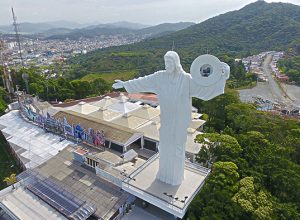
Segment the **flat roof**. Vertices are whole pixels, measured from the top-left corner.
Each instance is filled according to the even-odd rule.
[[[106,181],[98,176],[93,172],[89,169],[85,168],[78,162],[73,159],[73,153],[76,149],[72,147],[67,147],[56,156],[50,159],[50,160],[36,168],[35,171],[39,173],[45,177],[50,179],[78,198],[84,201],[91,206],[96,208],[95,215],[101,218],[106,219],[110,219],[120,206],[124,204],[130,195],[124,191],[120,191],[120,188]]]
[[[23,187],[19,187],[15,190],[9,192],[2,197],[0,197],[0,207],[7,209],[16,217],[20,219],[31,219],[52,220],[65,220],[67,219],[53,208],[41,200],[39,198],[29,191],[24,189]]]
[[[88,153],[88,151],[80,148],[79,148],[75,151],[77,154],[84,155]]]
[[[116,153],[112,153],[111,151],[108,150],[94,154],[88,155],[86,155],[86,157],[97,161],[100,160],[101,160],[113,166],[114,166],[119,163],[123,161],[123,159]]]
[[[137,206],[135,206],[131,212],[127,214],[123,217],[123,220],[156,220],[160,220],[163,219],[159,217],[154,215],[146,210]],[[174,218],[173,216],[169,216],[168,220],[174,220]]]
[[[1,130],[4,136],[25,166],[27,168],[33,168],[45,162],[52,157],[69,145],[73,143],[67,140],[62,140],[61,137],[49,132],[46,133],[43,129],[33,124],[28,122],[22,118],[18,110],[13,110],[4,115],[0,117]]]
[[[186,163],[184,173],[185,178],[181,184],[182,185],[174,186],[162,182],[156,179],[156,175],[158,171],[159,165],[159,158],[158,153],[151,158],[143,165],[133,173],[130,176],[130,178],[125,179],[122,184],[122,189],[164,210],[180,218],[184,216],[188,206],[203,185],[206,177],[207,177],[210,171],[204,167],[200,167]],[[172,195],[172,198],[168,196],[168,195]]]

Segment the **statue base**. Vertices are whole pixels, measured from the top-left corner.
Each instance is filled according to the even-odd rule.
[[[184,179],[181,184],[176,186],[165,183],[157,179],[157,175],[159,168],[159,155],[157,154],[151,158],[144,164],[130,175],[130,177],[123,180],[122,185],[122,189],[139,198],[179,218],[182,218],[186,212],[189,205],[192,200],[198,192],[202,187],[204,183],[206,178],[210,172],[210,170],[201,166],[190,163],[185,162],[184,173]]]

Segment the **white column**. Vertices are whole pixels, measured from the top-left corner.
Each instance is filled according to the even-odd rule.
[[[144,137],[141,137],[141,149],[144,149]]]

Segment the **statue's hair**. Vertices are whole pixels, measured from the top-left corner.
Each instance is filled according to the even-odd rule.
[[[174,51],[169,51],[164,55],[164,59],[168,58],[172,59],[175,65],[175,67],[178,73],[179,72],[184,72],[184,71],[181,65],[179,55]]]

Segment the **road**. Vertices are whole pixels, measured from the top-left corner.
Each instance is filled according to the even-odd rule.
[[[300,87],[295,85],[283,84],[282,85],[282,86],[284,90],[285,91],[286,91],[288,95],[291,99],[292,101],[293,99],[293,104],[299,108],[300,108]]]
[[[268,55],[265,59],[262,65],[264,75],[268,80],[268,82],[257,82],[256,86],[250,89],[240,90],[239,92],[241,100],[245,102],[254,102],[253,97],[261,97],[266,100],[267,99],[272,101],[278,103],[287,108],[292,109],[296,107],[300,107],[300,96],[298,95],[300,92],[300,87],[281,84],[281,88],[277,81],[273,78],[272,71],[270,67],[270,64],[272,60],[272,55]]]

